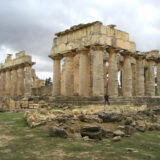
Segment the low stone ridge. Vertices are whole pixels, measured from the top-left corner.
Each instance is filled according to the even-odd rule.
[[[110,110],[112,111],[104,111],[100,112],[98,116],[99,116],[99,119],[100,117],[103,121],[104,122],[117,122],[121,121],[123,117],[121,112],[120,111],[116,111]]]
[[[146,106],[142,106],[137,108],[131,107],[126,108],[126,106],[122,107],[113,108],[109,107],[104,108],[99,106],[98,107],[92,106],[87,108],[79,108],[71,110],[67,109],[63,110],[51,110],[43,109],[35,112],[31,111],[26,111],[25,116],[24,116],[29,126],[33,127],[37,127],[41,125],[45,125],[45,127],[49,128],[49,135],[56,137],[64,137],[62,138],[71,137],[81,137],[85,140],[86,139],[93,139],[100,140],[104,138],[112,138],[113,136],[113,141],[120,141],[123,136],[128,137],[134,134],[136,131],[141,132],[157,130],[160,130],[160,113],[158,107],[152,108],[147,108]],[[100,114],[104,120],[104,116],[106,120],[100,121],[96,121],[90,118],[89,120],[85,117],[91,117],[93,116],[97,118],[99,117]],[[157,111],[156,116],[153,112]],[[83,138],[87,136],[89,138]]]

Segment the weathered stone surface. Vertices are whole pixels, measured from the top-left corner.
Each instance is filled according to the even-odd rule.
[[[125,135],[133,135],[135,133],[136,129],[135,127],[128,125],[126,125],[125,128]]]
[[[110,138],[113,137],[114,134],[112,133],[114,132],[108,129],[102,129],[102,137],[106,138]]]
[[[145,132],[146,131],[146,127],[145,123],[141,121],[142,122],[137,122],[137,125],[136,130],[140,131],[141,132]]]
[[[101,140],[102,138],[102,132],[101,127],[97,126],[93,126],[89,125],[90,126],[86,126],[82,127],[80,133],[81,131],[81,136],[83,137],[87,136],[91,139],[97,139]]]
[[[123,61],[124,65],[123,63],[122,75],[123,79],[122,77],[122,90],[123,96],[127,97],[131,97],[132,95],[132,74],[131,61],[131,57],[128,55],[124,55],[124,63]]]
[[[60,115],[62,116],[58,116],[54,119],[60,123],[63,122],[65,122],[73,117],[73,115]]]
[[[119,111],[115,111],[109,110],[111,111],[103,111],[98,114],[99,118],[100,118],[104,121],[102,122],[118,122],[122,120],[123,118],[122,113]]]
[[[52,127],[50,127],[49,130],[49,135],[52,137],[58,137],[67,138],[68,137],[67,133],[63,128],[54,126]]]
[[[124,132],[120,130],[117,130],[113,132],[114,137],[115,136],[120,136],[122,137],[126,134]]]
[[[109,76],[108,81],[108,92],[109,96],[113,97],[117,97],[118,95],[118,72],[117,61],[117,57],[116,50],[112,48],[110,49],[109,50],[109,65],[108,72]]]
[[[133,121],[134,120],[130,117],[127,117],[125,121],[125,125],[130,125]]]
[[[101,130],[101,127],[100,126],[88,125],[89,126],[84,126],[81,130],[81,132],[96,132]]]
[[[114,136],[112,140],[115,142],[121,141],[121,136],[115,136],[115,138]]]

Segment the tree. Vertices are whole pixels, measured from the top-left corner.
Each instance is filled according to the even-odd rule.
[[[52,77],[50,77],[46,79],[45,82],[45,86],[52,85],[51,78]]]

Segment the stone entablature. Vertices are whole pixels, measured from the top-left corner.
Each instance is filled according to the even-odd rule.
[[[129,34],[123,31],[122,31],[115,29],[115,25],[111,25],[105,26],[100,22],[99,21],[95,22],[87,24],[81,24],[70,28],[70,29],[63,32],[60,32],[55,34],[56,36],[53,41],[53,47],[52,47],[50,56],[54,57],[60,54],[63,55],[63,54],[72,50],[75,50],[79,48],[84,48],[92,45],[97,44],[105,46],[111,46],[113,47],[127,50],[131,52],[135,52],[136,51],[136,47],[135,43],[129,40]]]

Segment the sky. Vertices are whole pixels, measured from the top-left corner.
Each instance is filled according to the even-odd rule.
[[[48,56],[50,53],[54,36],[55,33],[64,30],[80,23],[88,23],[94,21],[102,21],[104,25],[115,24],[118,26],[115,28],[128,32],[130,35],[130,39],[136,43],[137,49],[139,51],[147,51],[151,50],[156,49],[160,50],[160,0],[0,0],[0,63],[4,63],[7,54],[14,54],[22,50],[25,50],[27,55],[31,55],[36,64],[33,68],[35,69],[38,76],[43,79],[50,77],[52,78],[53,62]]]

